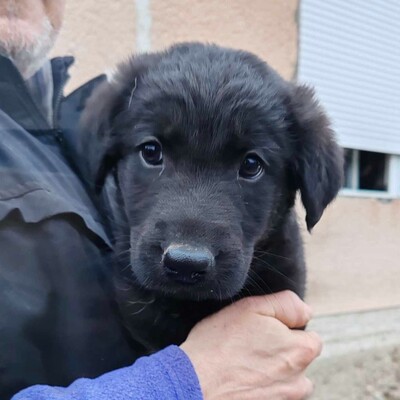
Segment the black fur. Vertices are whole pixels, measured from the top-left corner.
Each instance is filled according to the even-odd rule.
[[[115,269],[117,295],[124,319],[134,339],[150,352],[171,343],[180,343],[194,324],[204,316],[241,297],[290,289],[303,297],[305,289],[305,269],[301,239],[293,208],[298,190],[307,213],[306,221],[309,231],[318,222],[325,208],[337,194],[342,182],[342,155],[328,121],[310,88],[287,83],[265,63],[250,53],[195,43],[175,45],[164,52],[137,56],[119,66],[112,82],[104,84],[90,99],[83,122],[82,150],[88,161],[90,176],[100,192],[107,177],[116,184],[111,203],[117,261]],[[161,264],[163,251],[169,244],[177,242],[205,246],[216,256],[216,267],[197,285],[180,284],[168,279]],[[238,178],[238,170],[247,152],[256,153],[266,166],[263,175],[254,181]],[[147,167],[140,156],[140,144],[156,138],[163,146],[164,163],[159,166]]]

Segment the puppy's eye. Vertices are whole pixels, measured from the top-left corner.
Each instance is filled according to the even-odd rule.
[[[162,150],[161,145],[157,142],[153,141],[155,142],[149,142],[145,143],[141,146],[140,151],[142,157],[145,162],[150,165],[159,165],[162,163],[163,159]]]
[[[250,154],[246,156],[246,157],[243,161],[240,167],[239,172],[239,176],[245,179],[253,179],[257,178],[263,173],[264,169],[263,163],[259,157],[254,154]]]

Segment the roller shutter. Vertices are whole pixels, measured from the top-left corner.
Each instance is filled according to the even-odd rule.
[[[321,100],[331,116],[341,144],[349,148],[396,154],[400,154],[400,0],[301,0],[299,17],[300,37],[298,80],[314,85]]]

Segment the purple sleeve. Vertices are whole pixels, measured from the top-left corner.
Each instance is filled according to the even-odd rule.
[[[26,389],[15,395],[11,400],[141,400],[202,400],[203,398],[197,376],[189,359],[183,351],[177,346],[170,346],[165,349],[150,356],[140,358],[131,366],[107,373],[95,379],[78,379],[67,387],[34,386]]]

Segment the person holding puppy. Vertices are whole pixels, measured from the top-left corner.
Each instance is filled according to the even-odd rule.
[[[76,170],[73,154],[79,116],[85,99],[103,78],[95,78],[66,98],[61,95],[73,58],[46,59],[61,26],[64,6],[64,0],[2,0],[0,6],[0,197],[0,398],[17,400],[34,399],[107,399],[111,398],[152,399],[276,399],[283,398],[302,399],[311,392],[312,386],[304,374],[305,368],[320,354],[321,342],[316,334],[292,329],[304,326],[311,317],[309,308],[292,292],[241,300],[199,323],[181,346],[171,346],[148,357],[137,358],[110,294],[108,270],[111,245],[98,211]]]

